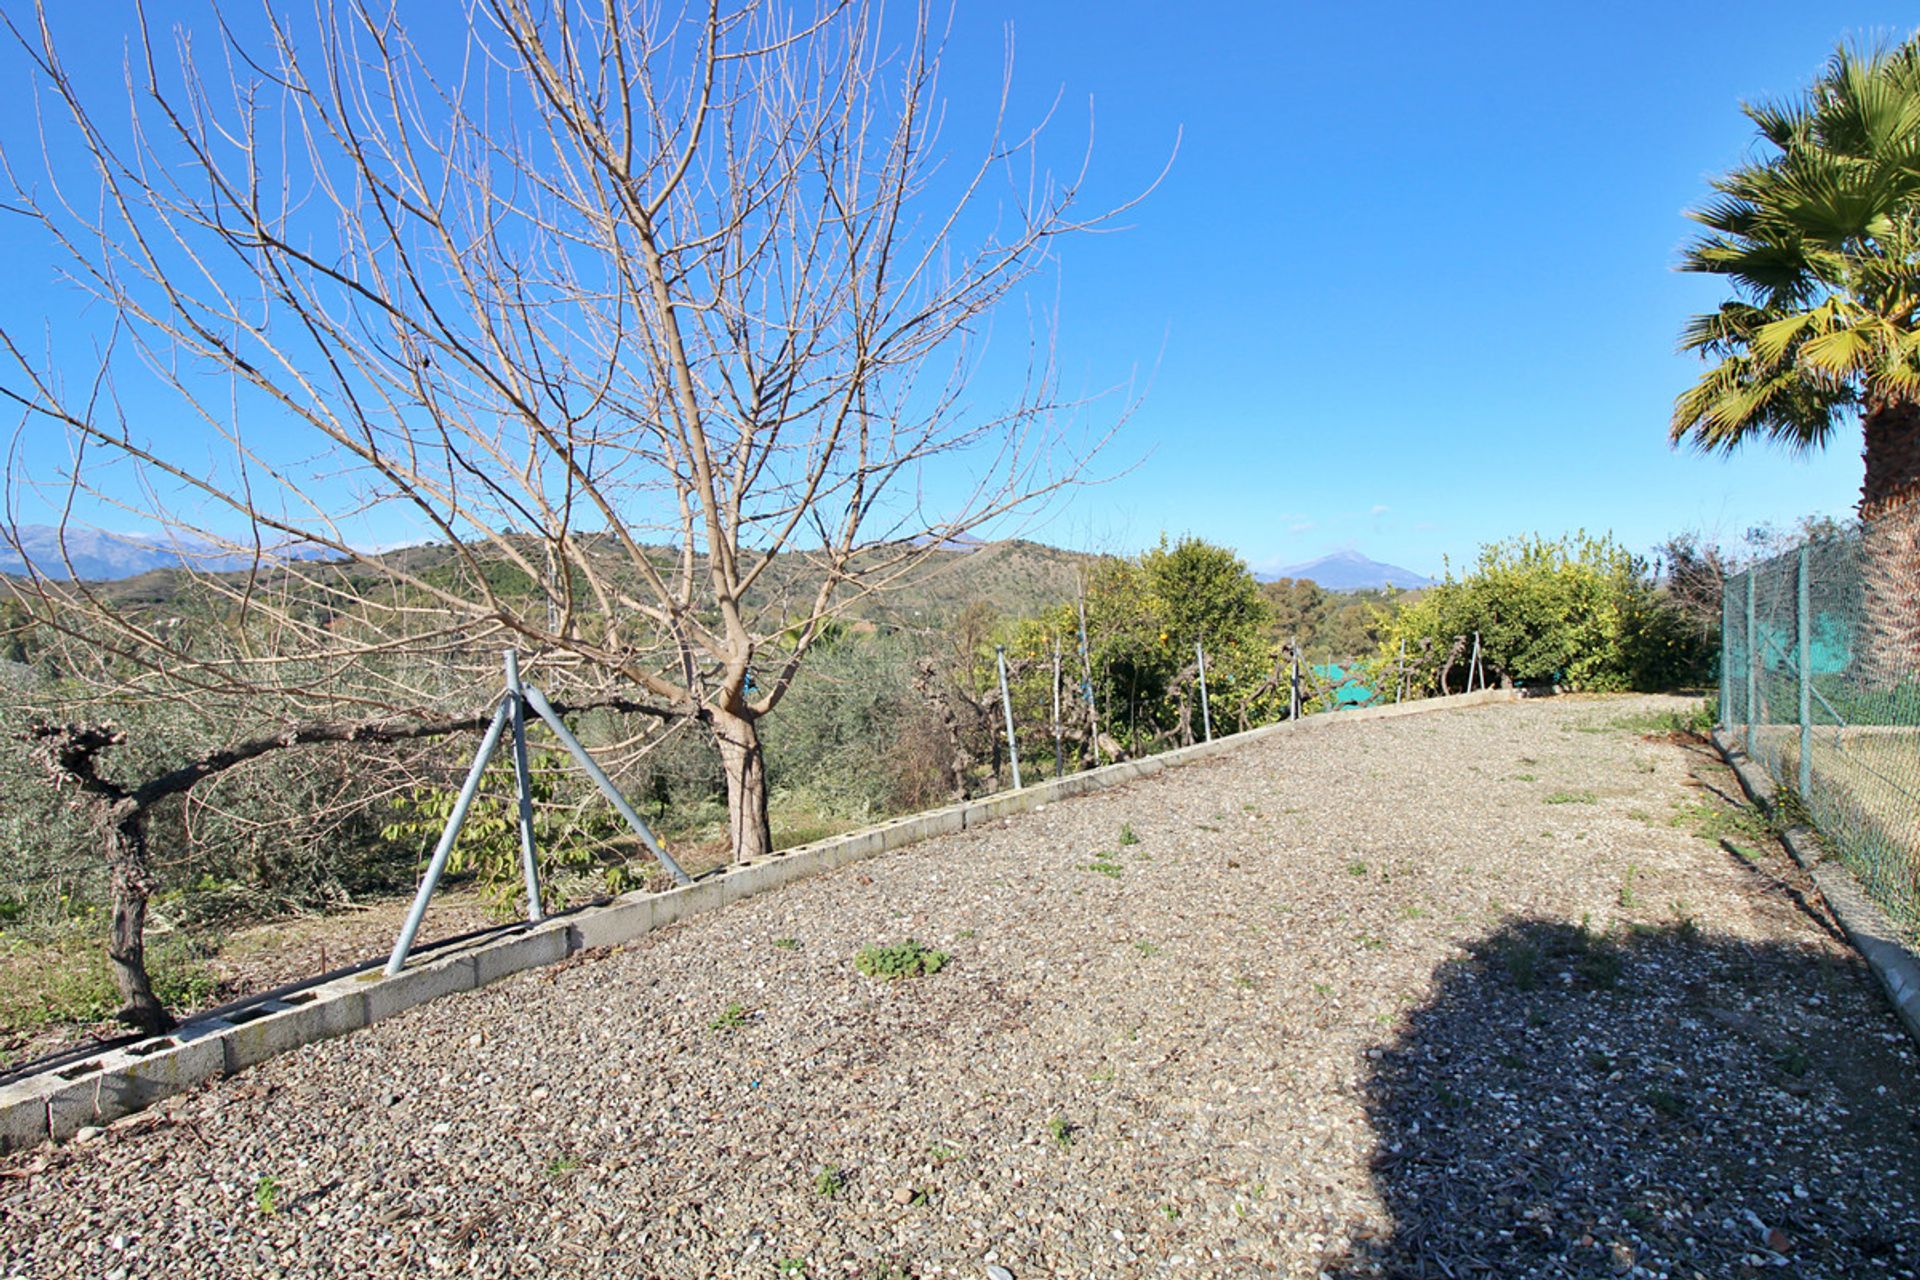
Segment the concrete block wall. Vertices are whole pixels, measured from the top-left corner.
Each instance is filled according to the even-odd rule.
[[[531,926],[444,948],[423,948],[407,969],[389,978],[377,967],[184,1025],[176,1031],[0,1087],[0,1152],[70,1138],[87,1127],[100,1126],[215,1077],[231,1074],[301,1046],[354,1031],[436,998],[476,988],[584,950],[622,945],[666,925],[814,874],[1032,810],[1049,803],[1114,787],[1276,734],[1312,731],[1328,725],[1516,700],[1514,691],[1491,690],[1384,707],[1331,713],[1260,728],[1147,758],[1120,762],[1006,793],[900,818],[699,877],[693,884],[658,893],[637,892]]]

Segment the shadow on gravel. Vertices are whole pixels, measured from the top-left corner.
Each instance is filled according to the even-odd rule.
[[[1330,1277],[1913,1276],[1920,1267],[1920,1123],[1915,1057],[1866,972],[1850,954],[1702,936],[1682,914],[1679,924],[1605,936],[1554,922],[1519,921],[1499,930],[1440,972],[1438,992],[1374,1058],[1365,1099],[1378,1142],[1372,1177],[1393,1222],[1390,1236],[1364,1240],[1325,1269]]]

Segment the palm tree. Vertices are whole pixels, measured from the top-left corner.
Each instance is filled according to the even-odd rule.
[[[1865,470],[1861,500],[1867,597],[1866,657],[1890,683],[1912,673],[1920,648],[1920,40],[1920,34],[1890,50],[1840,47],[1808,92],[1791,102],[1742,105],[1765,145],[1765,152],[1714,181],[1718,197],[1690,214],[1709,231],[1686,248],[1681,269],[1726,276],[1735,296],[1687,325],[1681,346],[1715,363],[1674,404],[1671,439],[1722,452],[1757,436],[1803,450],[1825,446],[1856,414],[1863,432]]]

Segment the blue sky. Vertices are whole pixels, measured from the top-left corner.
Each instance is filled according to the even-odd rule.
[[[1709,177],[1743,157],[1752,139],[1738,102],[1799,90],[1843,35],[1905,35],[1915,16],[1901,5],[1212,4],[1187,9],[1123,0],[1098,5],[962,0],[945,78],[958,137],[971,113],[990,111],[1011,22],[1020,119],[1060,99],[1051,145],[1063,163],[1075,160],[1092,112],[1094,201],[1122,198],[1152,181],[1179,140],[1171,171],[1120,232],[1065,245],[1058,277],[1058,352],[1068,388],[1134,381],[1147,394],[1103,461],[1119,477],[1079,494],[1031,534],[1055,542],[1131,552],[1166,530],[1226,542],[1262,569],[1348,547],[1430,574],[1487,541],[1525,532],[1610,531],[1638,550],[1684,528],[1735,539],[1750,524],[1849,511],[1858,491],[1857,440],[1810,459],[1759,447],[1725,460],[1670,450],[1664,434],[1670,403],[1698,367],[1672,350],[1685,316],[1718,302],[1715,285],[1671,271]],[[67,311],[35,255],[17,248],[5,319]],[[10,75],[0,143],[18,149],[33,141],[20,78]]]
[[[1915,11],[1899,5],[1505,4],[1200,5],[1181,11],[1125,0],[1087,23],[1080,6],[1000,6],[1016,28],[1018,76],[1031,87],[1061,88],[1075,107],[1094,97],[1096,172],[1116,190],[1149,178],[1179,132],[1179,157],[1126,234],[1068,246],[1063,267],[1061,348],[1090,383],[1131,359],[1152,375],[1151,391],[1115,451],[1146,464],[1081,500],[1043,533],[1134,546],[1167,528],[1229,543],[1262,568],[1349,546],[1428,573],[1496,538],[1529,531],[1610,530],[1635,549],[1689,527],[1736,538],[1749,524],[1851,510],[1860,480],[1857,439],[1810,460],[1759,447],[1725,459],[1672,451],[1664,435],[1671,402],[1698,367],[1673,351],[1684,318],[1720,300],[1712,282],[1671,271],[1709,177],[1747,155],[1752,133],[1737,104],[1801,89],[1845,34],[1908,34]],[[997,60],[998,25],[969,4],[963,58]]]

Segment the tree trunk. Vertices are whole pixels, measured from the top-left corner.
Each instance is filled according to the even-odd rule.
[[[124,1005],[115,1018],[150,1035],[170,1030],[176,1023],[153,992],[144,957],[144,926],[149,897],[157,886],[148,856],[145,810],[127,799],[114,808],[106,834],[112,901],[108,957]]]
[[[1865,680],[1874,687],[1892,687],[1920,674],[1920,404],[1900,401],[1870,405],[1863,419],[1865,475],[1859,512],[1863,522],[1862,555],[1864,606],[1860,652]]]
[[[730,838],[734,862],[745,862],[769,856],[774,852],[768,808],[768,790],[763,749],[757,730],[757,717],[746,713],[717,710],[710,713],[710,726],[719,749],[727,784]]]

